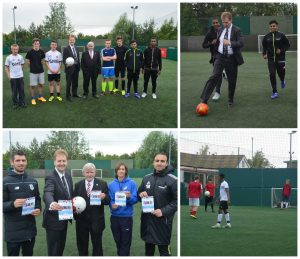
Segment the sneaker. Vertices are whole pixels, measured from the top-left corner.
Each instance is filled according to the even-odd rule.
[[[231,224],[229,223],[227,223],[227,224],[222,227],[224,228],[231,228]]]
[[[276,91],[276,93],[272,93],[271,98],[271,99],[275,99],[279,97],[279,95]]]
[[[122,96],[125,96],[126,93],[125,90],[122,90]]]
[[[143,98],[145,98],[147,95],[147,93],[143,92],[141,96]]]
[[[190,215],[191,218],[196,219],[198,218],[194,215]]]
[[[41,97],[38,98],[38,100],[42,102],[46,102],[46,99],[45,98],[41,96]]]
[[[129,98],[130,94],[128,93],[126,93],[125,96],[125,98]]]
[[[211,227],[211,228],[216,229],[220,229],[221,227],[220,223],[217,223],[217,224]]]
[[[220,99],[220,94],[217,92],[215,92],[214,96],[212,98],[213,101],[216,101]]]
[[[114,91],[110,91],[110,93],[109,91],[110,95],[114,95]]]
[[[101,92],[101,96],[105,96],[107,94],[105,92]]]
[[[112,91],[115,93],[118,93],[119,91],[120,90],[116,88]]]
[[[281,81],[281,87],[283,90],[286,86],[286,82],[285,81]]]
[[[36,105],[36,100],[34,99],[32,99],[31,102],[32,105]]]
[[[61,96],[57,96],[56,99],[61,102],[62,102],[62,97]]]
[[[157,99],[157,95],[154,93],[153,92],[152,97],[153,99]]]
[[[47,100],[50,102],[52,102],[54,100],[54,96],[49,96],[51,97]]]
[[[142,98],[141,97],[138,93],[134,93],[134,96],[138,99]]]

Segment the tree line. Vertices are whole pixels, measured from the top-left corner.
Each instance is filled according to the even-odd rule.
[[[130,154],[125,153],[120,155],[114,154],[104,154],[99,146],[100,150],[96,151],[94,155],[90,154],[89,149],[89,143],[86,139],[83,132],[79,131],[51,131],[50,135],[47,135],[46,139],[40,142],[34,137],[28,146],[26,146],[19,142],[17,142],[11,146],[11,151],[22,150],[26,153],[28,163],[27,168],[32,169],[44,169],[44,160],[52,160],[55,150],[61,148],[65,149],[68,153],[70,160],[91,160],[134,159],[134,167],[139,169],[152,167],[153,158],[156,153],[160,152],[169,153],[169,149],[171,146],[171,163],[173,167],[177,168],[177,141],[174,136],[163,132],[153,131],[146,136],[138,150]],[[10,166],[9,160],[10,156],[10,151],[6,151],[3,155],[3,170],[7,170]],[[117,149],[117,143],[115,143]]]
[[[221,13],[225,11],[229,11],[235,16],[272,16],[297,15],[297,3],[181,3],[181,36],[197,36],[206,34],[208,27],[209,20],[213,17],[220,17]]]
[[[16,33],[17,43],[21,46],[32,46],[32,39],[36,37],[41,39],[45,38],[50,39],[67,39],[70,34],[74,33],[74,27],[71,22],[71,21],[66,15],[66,7],[65,3],[49,3],[50,11],[49,15],[45,16],[45,17],[41,24],[35,24],[33,21],[28,28],[24,28],[19,25],[16,29]],[[142,24],[135,24],[135,33],[136,39],[139,45],[148,45],[149,41],[152,36],[156,36],[160,40],[177,40],[177,26],[173,18],[164,21],[160,28],[156,28],[155,20],[153,18],[146,21]],[[110,38],[113,42],[117,35],[123,36],[124,42],[128,43],[131,39],[133,22],[128,18],[126,13],[123,13],[110,32],[103,35],[100,34],[96,36],[92,35],[85,35],[82,33],[78,33],[77,38],[80,39],[87,39],[89,40]],[[14,43],[14,31],[3,35],[3,39],[4,45],[9,46]]]

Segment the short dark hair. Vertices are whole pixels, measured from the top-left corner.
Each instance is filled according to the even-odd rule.
[[[22,150],[14,150],[16,151],[12,151],[12,153],[10,155],[10,160],[13,161],[14,161],[15,156],[17,155],[21,156],[25,156],[26,158],[26,153]]]
[[[200,179],[199,175],[195,175],[194,178],[194,180],[199,180]]]
[[[274,24],[278,25],[278,22],[275,20],[271,20],[269,23],[269,25]]]
[[[118,177],[117,173],[121,166],[124,166],[125,168],[125,177],[129,176],[128,175],[128,169],[127,165],[123,162],[120,162],[120,164],[119,162],[115,168],[115,178],[119,178]]]
[[[138,42],[134,39],[133,38],[130,42],[130,44],[135,43],[136,43]]]
[[[166,156],[166,160],[168,163],[168,154],[164,152],[158,152],[160,153],[156,153],[154,157],[154,160],[157,155],[161,155]]]
[[[225,173],[224,175],[223,173],[218,176],[221,178],[225,178]]]
[[[55,39],[51,40],[51,43],[56,43],[57,45],[57,40],[53,40]]]
[[[116,37],[117,42],[118,40],[122,40],[123,42],[123,37],[119,35],[119,36]]]
[[[214,20],[218,20],[219,22],[219,18],[215,16],[214,17],[213,16],[211,20],[213,21]]]

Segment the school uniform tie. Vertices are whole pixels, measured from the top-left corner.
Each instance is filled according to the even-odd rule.
[[[65,190],[68,195],[68,199],[70,200],[71,198],[68,187],[67,188],[67,183],[65,178],[63,175],[62,178],[61,177],[63,185]]]
[[[90,196],[91,188],[91,184],[89,181],[87,184],[87,196],[89,197]]]
[[[228,45],[225,46],[223,42],[223,54],[227,56],[228,54]],[[228,28],[226,28],[225,35],[224,36],[224,40],[228,40]]]

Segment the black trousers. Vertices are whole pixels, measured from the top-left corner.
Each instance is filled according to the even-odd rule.
[[[93,222],[82,220],[77,220],[76,223],[76,234],[77,246],[79,254],[79,256],[88,256],[89,240],[89,236],[91,236],[92,246],[93,247],[92,254],[94,256],[103,256],[102,239],[102,229],[96,228],[93,227]]]
[[[220,94],[222,82],[223,78],[222,80],[223,76],[222,74],[222,78],[221,76],[217,82],[216,87],[216,92]]]
[[[223,55],[218,53],[215,60],[214,64],[213,73],[208,80],[202,92],[201,97],[204,103],[207,103],[216,86],[218,82],[222,77],[222,73],[224,69],[227,75],[228,81],[228,101],[229,103],[233,103],[236,85],[238,68],[238,65],[233,55],[227,57]]]
[[[145,68],[144,73],[144,88],[143,92],[147,93],[148,83],[151,76],[152,86],[152,93],[156,93],[156,89],[157,85],[156,81],[158,76],[158,70],[153,70]]]
[[[125,90],[125,76],[126,69],[125,65],[116,65],[115,68],[115,88],[118,89],[119,81],[119,75],[121,76],[122,90]],[[122,79],[123,77],[124,79]]]
[[[66,229],[59,231],[46,229],[46,235],[48,251],[48,256],[62,256],[64,251],[67,233],[67,226]]]
[[[170,246],[168,245],[157,245],[159,250],[160,256],[171,256]],[[155,244],[145,243],[145,255],[148,256],[154,256],[155,250]]]
[[[206,196],[205,199],[205,211],[207,211],[207,205],[210,204],[211,206],[212,212],[214,210],[213,203],[213,197],[211,196]]]
[[[96,81],[97,83],[98,73],[94,71],[86,71],[84,72],[83,73],[83,77],[84,81],[83,86],[83,93],[84,95],[88,95],[89,93],[89,84],[91,80],[92,86],[92,95],[96,95],[97,94]]]
[[[284,81],[285,77],[285,61],[274,61],[274,59],[268,59],[268,67],[270,80],[273,93],[275,93],[277,92],[276,79],[276,71],[281,81]]]
[[[132,239],[132,233],[133,221],[132,217],[119,217],[111,216],[110,221],[111,219],[111,228],[112,232],[117,248],[117,252],[118,256],[130,256],[130,250]]]
[[[72,73],[68,72],[67,74],[66,72],[66,97],[70,97],[71,95],[71,87],[72,89],[72,94],[73,96],[77,95],[78,85],[78,81],[79,71],[78,71],[75,69]]]
[[[11,78],[10,82],[11,84],[12,96],[12,100],[14,105],[25,105],[25,97],[24,86],[24,82],[23,77],[21,78]]]
[[[33,256],[33,250],[35,242],[35,237],[34,237],[30,240],[29,240],[21,242],[7,242],[7,255],[10,256],[19,256],[20,250],[21,248],[22,250],[22,255],[25,256]]]
[[[128,68],[127,73],[127,80],[128,78],[127,87],[127,93],[130,93],[131,85],[133,81],[134,90],[134,93],[137,93],[138,91],[138,82],[139,78],[140,70],[135,70],[137,71],[129,70]]]

